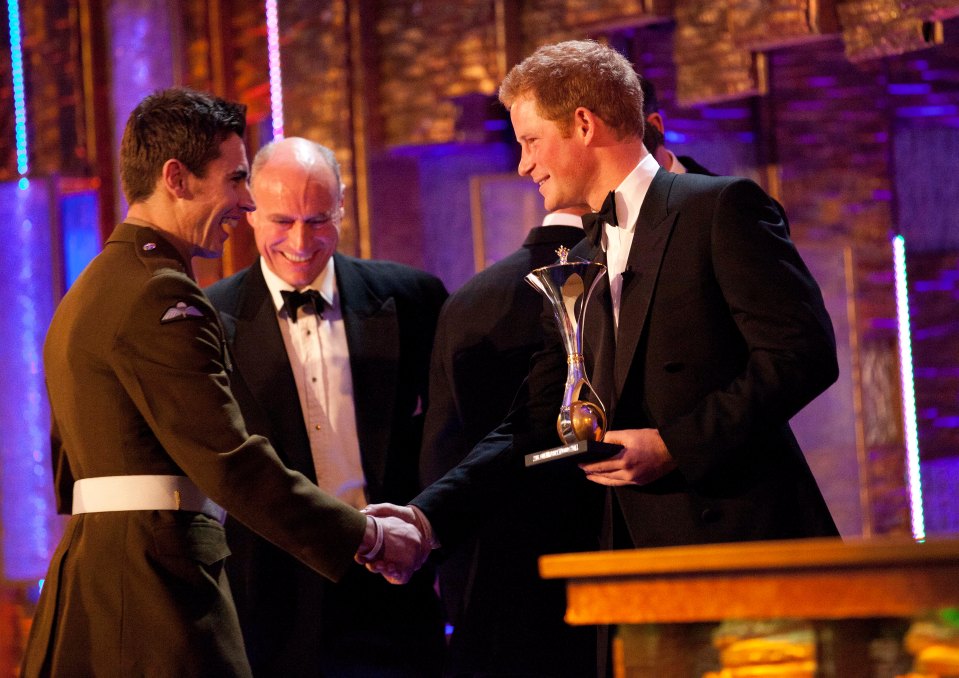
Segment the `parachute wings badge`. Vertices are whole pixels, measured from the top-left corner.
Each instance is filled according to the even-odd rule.
[[[178,301],[176,305],[167,309],[164,313],[160,320],[161,324],[192,317],[203,317],[202,312],[195,307],[183,301]]]

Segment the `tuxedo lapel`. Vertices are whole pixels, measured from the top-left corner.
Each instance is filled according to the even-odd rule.
[[[225,324],[235,326],[227,331],[232,340],[233,348],[238,364],[243,365],[243,379],[257,402],[268,415],[272,425],[269,435],[281,457],[288,466],[299,471],[315,482],[316,475],[295,381],[278,323],[275,309],[258,260],[250,268],[242,283],[243,287],[235,316],[225,315]]]
[[[587,375],[594,390],[604,405],[608,417],[611,421],[614,404],[614,382],[613,371],[616,349],[609,279],[604,269],[588,303],[584,320],[583,334],[584,354],[589,356],[588,363],[591,367]],[[606,254],[598,247],[593,250],[593,262],[606,265]],[[587,290],[592,283],[592,276],[584,282]]]
[[[638,218],[624,276],[620,307],[619,324],[616,339],[615,380],[615,393],[619,394],[622,390],[644,329],[653,292],[655,288],[664,253],[678,213],[669,213],[667,200],[675,175],[660,169],[655,176],[645,197]]]
[[[392,426],[397,388],[400,347],[399,325],[394,298],[380,299],[374,294],[364,280],[358,266],[352,260],[334,254],[337,284],[349,350],[358,440],[365,475],[369,486],[380,486],[384,480],[387,452],[392,434]]]

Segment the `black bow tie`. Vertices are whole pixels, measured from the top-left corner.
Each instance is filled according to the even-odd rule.
[[[283,304],[293,324],[297,322],[298,309],[302,306],[309,304],[313,307],[317,315],[321,317],[327,304],[316,289],[308,289],[301,291],[295,290],[291,291],[287,290],[281,290],[281,295],[283,299]]]
[[[613,226],[618,226],[618,221],[616,213],[615,196],[615,191],[610,191],[605,199],[599,212],[584,215],[582,217],[587,237],[592,243],[595,248],[600,245],[603,228],[603,224],[607,223]]]

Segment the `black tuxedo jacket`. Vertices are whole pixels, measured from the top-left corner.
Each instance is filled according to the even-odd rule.
[[[391,667],[397,676],[437,675],[442,658],[444,640],[440,607],[432,588],[433,573],[427,568],[407,586],[393,586],[355,564],[341,584],[333,587],[237,523],[227,521],[228,539],[234,554],[227,563],[248,650],[255,675],[314,676],[372,675]],[[418,490],[418,460],[427,390],[429,359],[438,311],[447,295],[441,282],[429,274],[391,262],[360,260],[335,253],[335,273],[349,349],[360,452],[370,502],[406,503]],[[249,428],[268,435],[284,463],[315,481],[316,476],[296,386],[270,295],[258,263],[212,286],[206,291],[221,317],[239,375],[245,383],[241,405]]]
[[[787,421],[835,380],[838,374],[833,331],[817,285],[791,242],[781,210],[756,184],[744,179],[673,174],[661,169],[654,178],[639,213],[622,292],[619,329],[615,336],[605,280],[585,320],[584,349],[588,372],[608,407],[611,429],[651,427],[658,429],[679,468],[649,485],[617,488],[615,494],[629,535],[617,543],[640,547],[836,535],[836,528]],[[566,356],[558,333],[548,318],[546,349],[536,357],[521,398],[505,423],[476,446],[465,461],[413,500],[427,515],[444,547],[456,544],[471,518],[479,518],[511,473],[519,473],[522,454],[555,445],[552,431],[565,377]],[[598,238],[584,240],[571,254],[604,261]]]
[[[523,279],[534,269],[555,263],[559,246],[571,248],[584,239],[583,228],[556,225],[531,229],[520,248],[472,277],[446,300],[438,322],[430,372],[430,406],[427,412],[421,458],[422,481],[428,486],[460,462],[477,443],[505,419],[515,394],[528,373],[530,357],[544,346],[541,321],[544,297]]]
[[[543,580],[538,576],[537,558],[545,553],[597,549],[596,524],[603,494],[601,488],[584,481],[578,468],[553,468],[551,473],[517,474],[509,492],[502,493],[475,536],[439,565],[441,593],[454,629],[449,648],[448,675],[582,676],[594,671],[596,642],[593,629],[566,625],[564,583]],[[434,482],[462,460],[477,442],[504,420],[516,393],[528,373],[530,357],[544,345],[541,321],[544,297],[523,279],[533,269],[557,262],[557,247],[573,248],[585,235],[581,228],[559,225],[533,228],[520,248],[473,277],[447,300],[440,317],[430,372],[430,405],[426,417],[421,465],[423,484]],[[592,522],[583,508],[593,494]]]

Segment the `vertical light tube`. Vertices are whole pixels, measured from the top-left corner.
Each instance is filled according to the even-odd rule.
[[[911,339],[910,313],[908,295],[905,243],[903,235],[895,235],[892,241],[893,248],[898,329],[901,383],[905,440],[907,455],[907,474],[912,522],[912,532],[915,539],[920,540],[925,539],[925,533],[916,409]]]
[[[20,16],[18,0],[7,0],[9,36],[10,40],[12,81],[15,117],[15,142],[17,162],[17,170],[20,177],[18,185],[21,190],[26,190],[30,184],[27,176],[29,169],[27,137],[27,127],[25,86],[22,49]]]
[[[61,530],[51,486],[49,416],[42,371],[42,349],[45,332],[52,316],[55,296],[52,267],[53,253],[51,238],[49,182],[36,178],[25,191],[12,183],[0,183],[0,203],[10,208],[5,245],[0,251],[0,298],[5,299],[5,312],[0,315],[0,336],[4,337],[0,351],[0,362],[5,372],[0,386],[0,505],[3,569],[0,577],[13,581],[37,581],[44,573]]]
[[[5,338],[0,356],[7,377],[0,389],[0,446],[0,500],[2,577],[7,580],[37,582],[42,576],[59,533],[59,526],[50,485],[49,454],[49,419],[43,383],[41,360],[43,337],[51,316],[54,296],[50,266],[51,258],[48,191],[44,181],[30,183],[27,125],[27,107],[19,5],[17,0],[7,0],[14,115],[14,129],[18,182],[0,185],[0,202],[11,212],[6,244],[0,253],[0,295],[7,303],[7,312],[0,317],[0,335]]]
[[[280,60],[280,54],[277,0],[265,0],[267,37],[272,128],[274,141],[284,138],[284,122],[282,80]]]
[[[108,108],[112,111],[114,140],[122,139],[128,116],[143,98],[157,90],[166,88],[177,81],[174,65],[177,57],[175,20],[172,7],[178,4],[163,0],[138,0],[134,1],[102,3],[110,49],[107,59],[109,63]],[[118,180],[116,184],[116,203],[113,210],[116,215],[125,215],[128,207]]]

